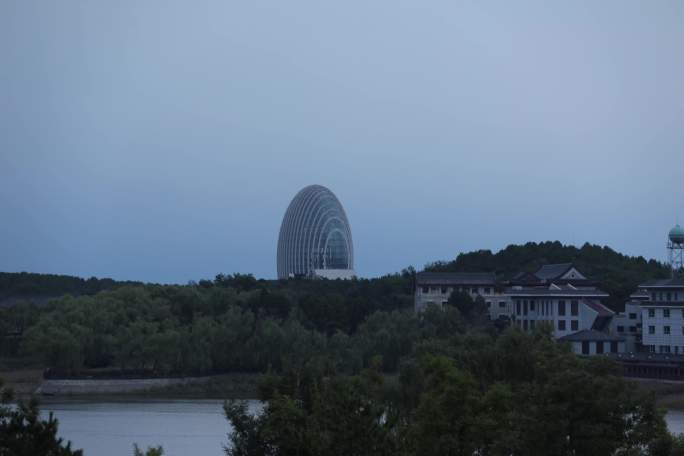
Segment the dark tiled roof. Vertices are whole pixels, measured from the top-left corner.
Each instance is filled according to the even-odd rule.
[[[674,288],[684,288],[684,278],[673,278],[669,279],[656,279],[650,280],[644,283],[639,285],[640,288],[659,287]]]
[[[416,283],[419,285],[487,285],[492,286],[496,285],[496,277],[494,273],[447,273],[421,272],[416,275]]]
[[[536,271],[534,275],[543,280],[555,279],[558,278],[567,272],[573,266],[572,263],[564,263],[560,264],[549,264],[541,266],[538,271]]]
[[[609,317],[614,315],[614,312],[613,312],[601,303],[587,299],[583,299],[583,303],[598,313],[597,317]]]
[[[572,334],[564,336],[558,339],[561,341],[579,342],[588,341],[624,341],[624,338],[615,335],[611,335],[600,331],[589,329],[591,330],[582,330]]]

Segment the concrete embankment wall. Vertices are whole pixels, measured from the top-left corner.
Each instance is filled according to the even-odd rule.
[[[36,391],[36,394],[53,395],[65,395],[112,394],[142,392],[149,390],[173,386],[179,386],[204,382],[209,381],[212,377],[188,377],[184,378],[165,378],[143,379],[75,379],[53,380],[44,380]]]

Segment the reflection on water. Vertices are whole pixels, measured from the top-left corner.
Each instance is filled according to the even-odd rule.
[[[53,411],[58,419],[60,436],[67,440],[71,440],[73,448],[83,448],[86,456],[119,456],[132,455],[133,442],[142,448],[159,445],[164,447],[166,456],[184,456],[188,455],[219,456],[224,454],[222,448],[227,442],[227,435],[231,429],[222,412],[222,401],[218,400],[146,400],[121,402],[72,400],[43,402],[42,407],[44,416]],[[670,411],[666,416],[667,425],[671,432],[684,434],[684,411]],[[250,410],[254,413],[261,409],[258,401],[250,401]]]
[[[684,433],[684,411],[669,411],[665,417],[669,431],[673,433],[677,433],[680,434]]]
[[[163,445],[165,456],[177,456],[196,455],[219,456],[224,454],[222,448],[227,442],[227,435],[231,428],[223,414],[222,406],[223,402],[219,400],[154,400],[115,402],[100,402],[70,400],[43,402],[41,408],[45,417],[51,410],[59,420],[59,435],[72,443],[72,448],[83,448],[85,456],[124,456],[133,454],[133,442],[142,447]],[[260,407],[258,401],[250,401],[250,410],[255,411]]]

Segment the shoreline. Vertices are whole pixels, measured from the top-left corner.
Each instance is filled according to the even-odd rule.
[[[254,399],[258,397],[259,385],[266,374],[260,373],[238,373],[218,374],[200,377],[182,377],[127,379],[53,379],[43,380],[41,368],[0,371],[0,378],[5,379],[5,386],[14,389],[16,399],[25,399],[34,395],[46,400],[106,398],[126,400],[163,399]],[[657,405],[669,411],[684,411],[684,382],[654,379],[626,378],[627,381],[635,385],[641,391],[654,394]]]
[[[252,399],[258,396],[258,387],[265,374],[257,373],[240,373],[220,374],[198,377],[180,377],[125,379],[43,379],[41,369],[25,369],[0,372],[0,378],[4,378],[6,387],[13,389],[16,399],[25,399],[32,396],[41,398],[72,399],[95,397],[146,398],[209,399]]]

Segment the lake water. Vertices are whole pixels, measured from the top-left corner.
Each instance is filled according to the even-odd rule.
[[[124,456],[133,454],[133,444],[137,443],[142,449],[152,446],[163,445],[165,456],[220,456],[225,454],[221,446],[228,443],[227,436],[231,428],[223,414],[222,400],[152,400],[147,399],[138,401],[87,401],[77,400],[55,401],[43,401],[41,407],[42,412],[46,417],[51,410],[59,421],[59,436],[72,442],[72,448],[82,448],[85,456]],[[259,410],[259,402],[250,400],[249,408],[253,411]]]
[[[142,448],[159,445],[164,447],[166,456],[224,456],[222,448],[227,442],[227,436],[231,428],[224,417],[221,400],[144,400],[137,401],[87,401],[75,400],[42,402],[42,409],[45,416],[52,410],[58,419],[60,436],[72,442],[72,447],[84,449],[85,456],[124,456],[133,454],[133,442]],[[665,418],[671,432],[684,433],[684,411],[670,411]],[[252,412],[259,410],[259,403],[251,400],[249,405]]]

